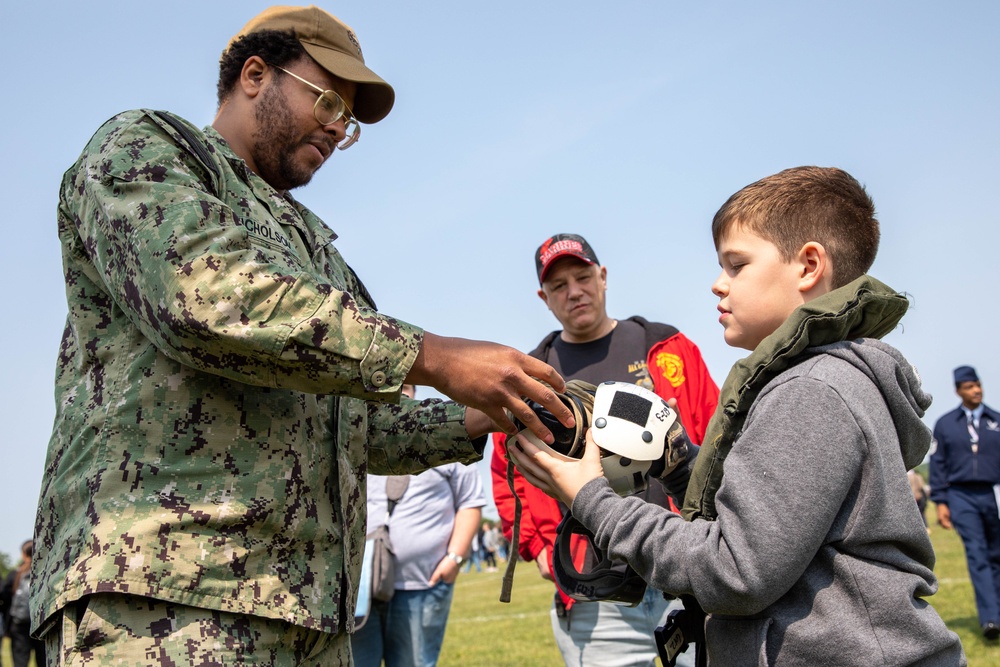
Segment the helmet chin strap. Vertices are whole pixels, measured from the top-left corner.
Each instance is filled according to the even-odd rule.
[[[646,582],[626,562],[613,559],[593,542],[593,534],[568,512],[558,526],[553,561],[553,576],[559,587],[572,598],[579,601],[604,601],[627,606],[635,606],[642,600],[646,590]],[[583,560],[583,568],[578,567],[574,554],[580,545],[578,540],[583,540],[589,549]]]
[[[512,461],[508,457],[506,476],[508,484],[515,502],[515,509],[511,540],[508,552],[508,558],[502,581],[502,586],[499,601],[505,603],[510,603],[514,571],[516,563],[519,558],[519,533],[522,508],[520,499],[516,492],[514,482],[514,473],[515,467]]]
[[[572,429],[568,429],[555,420],[550,413],[544,411],[538,415],[557,437],[558,445],[561,449],[566,449],[565,453],[553,450],[539,441],[515,419],[515,425],[519,427],[519,434],[524,434],[553,454],[578,458],[582,457],[585,446],[585,436],[590,424],[596,389],[592,384],[577,380],[567,381],[565,392],[557,395],[573,414],[575,425]],[[508,458],[506,477],[508,485],[515,503],[515,508],[509,552],[511,556],[508,560],[503,577],[500,598],[501,602],[510,603],[514,571],[518,558],[519,534],[522,505],[514,484],[514,463]]]

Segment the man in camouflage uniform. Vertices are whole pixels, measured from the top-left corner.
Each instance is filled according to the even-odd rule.
[[[561,391],[563,382],[550,367],[502,345],[440,337],[378,312],[364,287],[333,246],[336,235],[287,191],[304,184],[335,150],[353,144],[360,122],[376,123],[392,108],[393,89],[365,66],[356,37],[343,22],[316,8],[275,7],[254,18],[229,45],[220,62],[219,112],[212,126],[201,130],[170,114],[140,110],[121,113],[99,129],[62,182],[58,212],[69,312],[58,361],[56,388],[57,411],[37,517],[31,621],[53,664],[122,665],[351,664],[349,640],[364,541],[366,474],[406,474],[448,461],[479,459],[491,422],[511,430],[505,407],[546,437],[548,433],[520,397],[532,397],[572,421],[551,390],[532,378],[542,378]],[[466,405],[398,401],[403,381],[435,387]]]

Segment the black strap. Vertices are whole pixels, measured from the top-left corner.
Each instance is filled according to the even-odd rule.
[[[522,511],[522,504],[515,488],[514,476],[515,468],[513,461],[508,456],[506,477],[508,485],[515,503],[515,508],[511,538],[509,546],[509,556],[502,580],[501,592],[499,602],[510,603],[513,583],[514,570],[519,559],[519,536]],[[506,443],[510,443],[512,436],[508,435]],[[557,591],[556,600],[560,599]]]
[[[203,143],[193,134],[189,128],[182,123],[174,116],[163,111],[158,110],[153,112],[157,117],[165,122],[175,129],[188,145],[188,147],[211,172],[215,175],[216,181],[221,181],[221,174],[215,162]]]

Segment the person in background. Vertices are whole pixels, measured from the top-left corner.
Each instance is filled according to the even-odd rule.
[[[930,459],[930,498],[936,505],[938,523],[945,529],[954,528],[962,540],[974,593],[978,616],[984,637],[994,641],[1000,639],[1000,512],[997,507],[1000,494],[1000,413],[983,403],[983,388],[975,369],[970,366],[959,366],[953,373],[955,387],[962,404],[939,418],[934,426],[934,439]]]
[[[717,403],[718,390],[695,344],[674,327],[640,318],[614,319],[607,312],[608,269],[601,265],[592,246],[579,234],[562,233],[547,238],[535,252],[535,266],[539,287],[537,294],[563,328],[547,335],[530,355],[554,366],[567,380],[576,379],[596,384],[611,380],[639,384],[666,399],[675,399],[680,417],[694,441],[699,444]],[[657,654],[653,639],[654,631],[678,603],[669,604],[662,593],[650,587],[639,605],[630,607],[604,601],[576,601],[556,586],[550,615],[553,633],[566,665],[592,665],[596,667],[645,667],[654,664]],[[514,485],[522,506],[519,548],[521,557],[535,562],[543,578],[553,581],[552,566],[557,529],[566,508],[515,474]],[[494,498],[506,538],[511,539],[516,502],[507,479],[506,438],[495,437],[491,467]],[[666,507],[674,506],[657,482],[649,485],[644,497]],[[680,665],[693,664],[693,651],[681,656]]]
[[[395,566],[395,592],[388,602],[373,600],[368,620],[351,638],[356,667],[413,667],[435,667],[441,650],[457,577],[462,563],[469,552],[473,536],[478,528],[485,499],[481,478],[475,467],[453,463],[436,467],[410,477],[406,490],[388,518],[390,536],[400,536],[393,539]],[[383,524],[387,514],[386,476],[369,475],[367,501],[369,534]],[[415,396],[415,386],[403,385],[402,394],[411,399]]]
[[[34,653],[35,666],[42,667],[46,664],[44,643],[31,637],[30,630],[29,593],[31,586],[31,567],[33,552],[33,540],[27,540],[21,546],[21,561],[15,569],[10,572],[0,593],[5,611],[4,623],[11,641],[11,653],[14,667],[27,667]]]
[[[468,558],[465,564],[464,572],[470,572],[474,565],[477,573],[482,572],[482,557],[481,530],[477,528],[472,537]]]
[[[481,541],[484,558],[487,566],[486,572],[497,572],[497,562],[498,540],[493,524],[488,522],[484,522],[481,532]]]
[[[916,469],[910,469],[907,474],[913,496],[924,523],[925,527],[927,526],[926,509],[928,498],[929,488],[926,484],[924,479]]]
[[[508,550],[509,546],[500,526],[496,523],[493,523],[491,529],[492,532],[497,545],[498,555],[501,560],[507,561],[509,557]]]
[[[49,659],[71,666],[105,663],[158,664],[351,664],[350,642],[365,540],[365,473],[411,474],[445,463],[478,461],[492,429],[514,430],[505,408],[551,442],[552,436],[521,397],[535,397],[572,425],[572,416],[552,392],[565,384],[550,367],[507,346],[436,335],[384,313],[336,247],[337,234],[290,193],[310,180],[327,161],[348,162],[364,124],[380,122],[393,108],[394,89],[366,65],[359,39],[347,24],[316,7],[275,6],[253,17],[228,44],[219,59],[218,110],[212,125],[200,129],[175,114],[140,109],[120,113],[100,127],[62,179],[57,212],[68,313],[56,366],[56,410],[36,517],[31,597],[32,630],[44,640]],[[430,385],[456,401],[399,402],[402,383]],[[172,37],[150,33],[142,48],[164,54],[177,45]],[[109,86],[113,67],[87,72]],[[344,227],[370,230],[371,220],[344,220]],[[383,244],[389,235],[379,227],[369,240]],[[180,76],[163,85],[187,85]]]

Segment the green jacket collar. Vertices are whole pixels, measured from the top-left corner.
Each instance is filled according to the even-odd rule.
[[[848,284],[798,307],[777,330],[762,341],[751,354],[734,365],[722,387],[718,405],[710,423],[698,458],[695,463],[685,498],[682,514],[687,521],[696,518],[714,519],[716,515],[715,496],[721,484],[725,459],[741,431],[750,408],[760,392],[769,381],[799,361],[803,353],[809,348],[860,338],[880,338],[892,330],[904,315],[908,307],[907,299],[876,279],[865,275]]]

